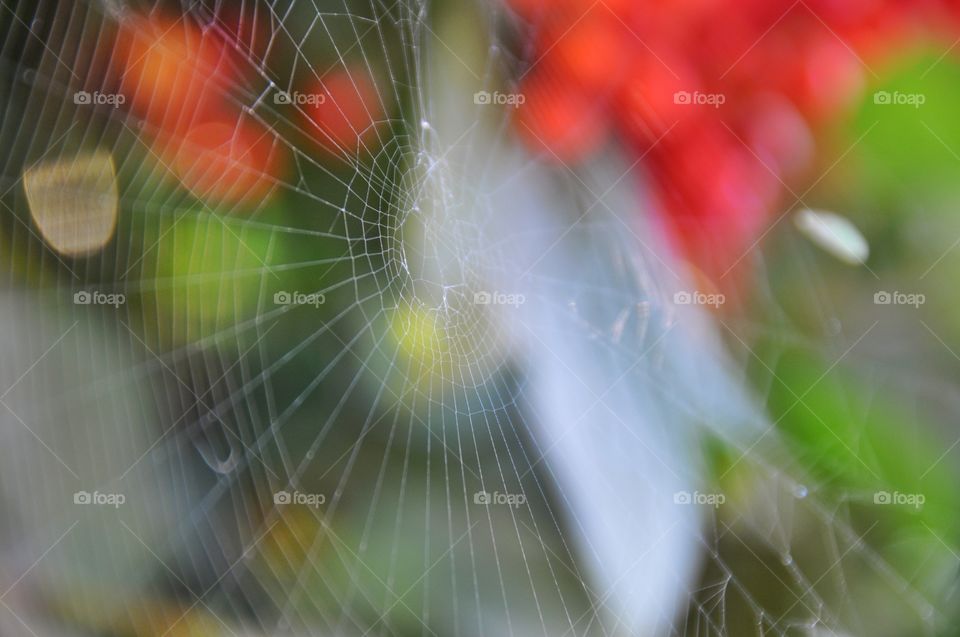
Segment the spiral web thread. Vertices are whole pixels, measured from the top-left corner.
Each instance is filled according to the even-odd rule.
[[[647,624],[665,635],[859,634],[864,625],[854,587],[871,581],[873,598],[902,609],[906,629],[934,635],[945,620],[937,590],[886,559],[871,541],[876,527],[849,509],[866,495],[849,492],[838,502],[764,431],[729,436],[693,408],[680,382],[661,372],[676,320],[667,297],[676,275],[631,229],[632,209],[586,215],[620,181],[562,170],[564,200],[577,202],[579,218],[556,218],[533,245],[544,247],[579,236],[575,267],[553,252],[529,256],[523,305],[559,318],[550,325],[528,325],[519,306],[477,303],[477,293],[505,294],[527,236],[502,234],[501,214],[488,200],[503,152],[513,157],[509,111],[462,100],[467,126],[445,147],[437,130],[440,86],[432,83],[427,60],[439,56],[490,92],[532,60],[492,46],[478,64],[437,25],[459,8],[392,2],[203,3],[158,5],[102,3],[5,3],[4,86],[10,90],[3,126],[6,204],[13,214],[4,229],[12,281],[33,283],[51,324],[29,309],[12,312],[37,329],[21,345],[27,373],[10,378],[9,411],[37,436],[15,437],[2,455],[34,458],[43,481],[6,487],[31,491],[27,512],[7,524],[19,559],[4,562],[10,599],[35,591],[34,615],[6,606],[19,626],[41,635],[33,616],[68,627],[113,634],[515,635],[620,635],[631,631],[606,584],[582,566],[594,547],[577,532],[584,524],[538,433],[544,417],[516,342],[590,341],[625,383],[645,383],[676,418],[701,424],[681,438],[693,448],[719,437],[733,450],[725,505],[702,507],[694,573],[649,573],[655,582],[681,587],[682,607]],[[245,71],[241,87],[220,87],[243,120],[258,122],[288,162],[270,197],[233,204],[207,201],[178,186],[154,141],[159,131],[128,109],[74,103],[75,91],[100,89],[117,71],[110,45],[119,25],[162,10],[208,33],[227,33],[223,15],[238,15],[254,37],[227,62]],[[120,185],[120,221],[113,241],[97,255],[74,260],[43,248],[18,182],[25,167],[48,161],[69,162],[93,149],[109,151]],[[276,104],[278,91],[297,92],[300,80],[358,66],[377,78],[379,121],[355,149],[321,150],[296,106]],[[618,450],[706,491],[698,460],[685,467],[644,447],[645,432],[624,421]],[[77,490],[127,494],[123,507],[79,511],[64,499]],[[758,365],[739,335],[756,326],[727,317],[724,324],[743,370]],[[465,7],[496,43],[507,19],[501,9]],[[768,328],[792,346],[821,351],[825,344],[798,335],[772,311]],[[72,295],[85,288],[126,297],[117,308],[75,305]],[[322,303],[276,303],[276,294],[322,295]],[[833,351],[837,366],[856,348],[866,331]],[[281,493],[320,497],[320,504],[277,502]],[[763,364],[759,393],[779,382],[774,370]],[[607,389],[582,379],[601,410]],[[477,494],[503,494],[514,502],[483,505]],[[658,488],[600,479],[608,489]],[[541,170],[529,157],[512,180]],[[623,511],[630,524],[656,524],[636,512]],[[599,280],[577,272],[620,273]],[[601,477],[608,458],[597,456],[595,467]]]

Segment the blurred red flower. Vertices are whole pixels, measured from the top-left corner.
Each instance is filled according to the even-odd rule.
[[[584,160],[613,133],[622,145],[643,156],[654,197],[664,213],[682,254],[715,279],[742,258],[763,232],[788,182],[803,178],[813,161],[815,130],[861,98],[868,66],[922,30],[959,31],[960,3],[946,0],[812,0],[796,3],[785,0],[600,0],[506,0],[514,13],[528,24],[534,50],[518,91],[526,97],[516,116],[519,134],[532,150],[550,160],[573,164]]]

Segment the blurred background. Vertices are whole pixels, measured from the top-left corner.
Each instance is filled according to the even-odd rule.
[[[352,636],[958,635],[960,305],[953,299],[960,266],[960,4],[949,0],[710,0],[268,1],[0,0],[0,635],[71,636],[297,635]]]

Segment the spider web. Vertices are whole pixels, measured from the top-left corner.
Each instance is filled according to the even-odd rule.
[[[515,147],[508,106],[475,103],[474,92],[503,90],[536,59],[513,43],[511,19],[500,7],[399,2],[205,2],[161,5],[105,0],[98,3],[5,3],[3,28],[5,263],[11,272],[3,310],[3,459],[0,477],[4,492],[3,602],[12,634],[451,635],[746,635],[939,634],[949,619],[943,591],[956,559],[946,539],[925,565],[898,563],[868,505],[874,491],[839,488],[817,458],[800,458],[784,444],[763,401],[781,386],[781,360],[796,352],[828,352],[829,367],[847,368],[872,326],[817,334],[791,323],[775,290],[767,290],[759,315],[713,317],[672,300],[691,283],[667,252],[661,230],[646,217],[632,160],[614,154],[575,171],[549,167]],[[118,31],[157,15],[173,15],[200,32],[234,42],[222,65],[241,70],[242,83],[216,86],[243,121],[262,125],[271,150],[287,158],[282,175],[263,174],[272,192],[254,201],[218,202],[183,188],[156,142],[162,131],[128,108],[74,102],[76,91],[116,90]],[[97,151],[108,153],[119,183],[119,217],[113,241],[91,256],[71,259],[44,245],[20,181],[29,166],[78,166]],[[277,93],[294,94],[305,79],[359,69],[376,79],[375,121],[354,147],[320,148],[300,106],[276,102]],[[786,234],[809,290],[820,290],[820,267]],[[124,495],[119,506],[78,506],[71,498],[78,492]],[[124,297],[116,306],[76,304],[78,290]],[[869,381],[877,390],[900,380],[888,373]],[[751,350],[755,334],[771,335],[765,352]],[[798,410],[821,377],[791,398]],[[810,303],[829,324],[825,297]]]

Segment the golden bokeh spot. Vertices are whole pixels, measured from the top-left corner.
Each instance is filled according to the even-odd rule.
[[[59,253],[66,256],[81,256],[101,250],[110,240],[116,228],[119,206],[119,197],[116,173],[112,157],[109,152],[97,151],[37,164],[26,170],[23,176],[24,188],[32,218],[46,242]]]

